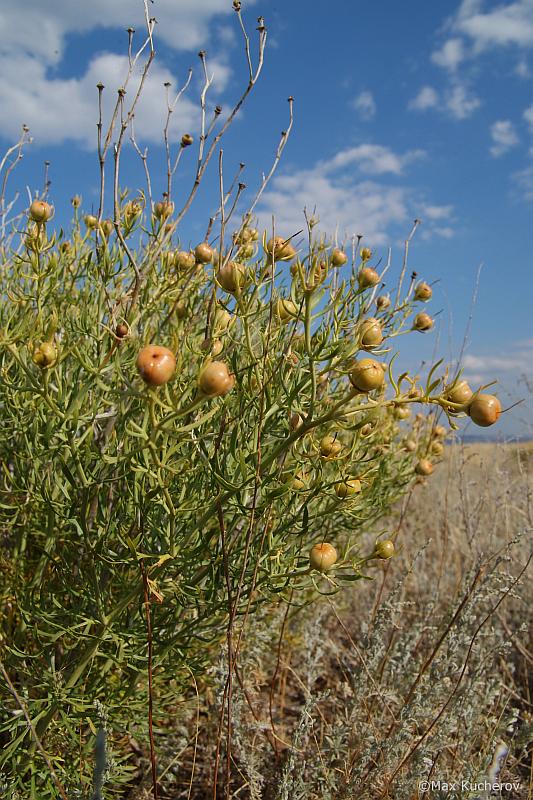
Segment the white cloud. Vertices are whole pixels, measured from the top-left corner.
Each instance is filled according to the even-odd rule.
[[[518,190],[519,194],[525,199],[529,201],[533,201],[533,166],[529,166],[521,170],[514,172],[511,177],[514,184]]]
[[[415,151],[404,155],[395,154],[387,148],[371,144],[364,144],[341,152],[328,160],[319,162],[313,168],[276,176],[271,187],[264,195],[258,211],[259,224],[270,229],[272,215],[283,222],[282,235],[290,235],[304,226],[303,208],[307,208],[310,214],[315,207],[320,220],[319,229],[330,234],[338,227],[340,235],[364,234],[366,240],[374,246],[385,245],[391,241],[391,229],[401,226],[402,230],[406,229],[414,218],[421,215],[420,210],[425,205],[407,185],[392,185],[383,178],[364,178],[371,168],[374,175],[400,175],[407,164],[420,155]],[[427,227],[431,230],[431,221]]]
[[[523,116],[527,123],[531,131],[532,134],[533,132],[533,105],[532,105],[526,109],[523,114]]]
[[[2,0],[0,8],[0,52],[6,53],[30,54],[48,64],[58,63],[62,57],[66,35],[70,33],[85,33],[95,29],[110,28],[119,28],[123,30],[130,26],[137,29],[136,40],[142,41],[144,26],[144,13],[142,0],[93,0],[89,3],[81,4],[72,0],[56,0],[43,6],[42,0]],[[208,42],[210,26],[215,15],[234,13],[228,0],[179,0],[158,0],[153,4],[149,3],[149,12],[158,20],[154,35],[174,50],[194,51]]]
[[[519,0],[509,3],[501,3],[489,10],[483,10],[484,3],[467,0],[463,0],[454,27],[459,32],[471,40],[476,52],[481,52],[493,47],[502,47],[513,46],[525,48],[533,46],[533,0]]]
[[[359,112],[364,120],[373,118],[376,113],[376,105],[374,97],[370,91],[362,91],[355,99],[352,104],[355,109]]]
[[[498,157],[504,154],[514,147],[520,142],[514,126],[510,120],[500,120],[493,123],[490,128],[490,133],[493,143],[489,151],[493,157]],[[533,106],[531,110],[533,113]]]
[[[0,83],[0,108],[1,130],[3,135],[12,137],[17,136],[21,123],[27,124],[38,143],[60,143],[71,139],[92,149],[96,143],[97,99],[96,85],[100,80],[106,87],[103,93],[104,103],[104,123],[110,119],[111,108],[116,100],[116,89],[122,85],[128,70],[128,57],[103,53],[91,62],[84,76],[79,79],[48,79],[43,63],[22,55],[3,64],[3,79]],[[140,141],[161,142],[166,113],[164,81],[174,82],[173,74],[154,63],[149,73],[135,116],[135,132]],[[177,106],[172,119],[173,129],[181,133],[196,128],[198,115],[197,104],[185,96]],[[140,76],[138,72],[127,90],[125,101],[133,100]]]
[[[430,86],[423,86],[416,96],[409,102],[408,108],[414,110],[428,110],[426,109],[437,107],[439,103],[439,96],[436,90]]]
[[[511,349],[515,351],[513,356],[506,353],[499,355],[466,355],[463,360],[463,365],[465,369],[474,370],[478,373],[499,372],[523,370],[532,354],[530,348],[517,349],[511,345]]]
[[[388,173],[399,175],[409,163],[420,158],[424,157],[425,153],[421,150],[415,150],[409,151],[402,155],[395,153],[389,148],[380,145],[368,144],[364,144],[338,152],[331,160],[322,163],[321,168],[323,172],[330,172],[353,164],[357,166],[362,173],[374,175]]]
[[[463,120],[470,116],[480,107],[481,103],[479,98],[471,94],[465,85],[461,84],[456,84],[449,91],[446,98],[446,107],[451,116],[459,120]]]
[[[451,38],[446,41],[439,50],[435,51],[431,56],[431,60],[439,66],[452,71],[456,70],[458,66],[463,60],[465,56],[463,44],[462,40],[458,38]]]
[[[122,53],[99,53],[88,63],[82,76],[72,77],[58,72],[68,35],[104,28],[137,28],[134,43],[139,47],[145,35],[143,0],[96,0],[84,5],[82,14],[78,3],[71,0],[55,0],[44,9],[41,0],[1,0],[0,10],[0,136],[11,138],[18,135],[22,124],[27,124],[37,143],[60,143],[69,139],[93,148],[96,140],[97,83],[101,81],[106,87],[104,98],[107,110],[115,100],[117,89],[122,86],[128,71],[126,32]],[[179,51],[194,51],[209,44],[216,15],[231,13],[231,4],[223,0],[179,0],[159,0],[148,9],[157,19],[154,38]],[[146,86],[135,115],[136,134],[142,141],[161,142],[165,115],[165,96],[163,84],[166,80],[178,89],[176,77],[159,59],[151,66]],[[195,131],[197,118],[197,99],[192,88],[190,98],[183,97],[171,119],[177,136],[187,130]],[[212,96],[224,90],[232,72],[226,60],[208,53],[208,70],[214,77]],[[125,107],[133,98],[138,75],[128,88]],[[228,41],[227,28],[222,24],[218,30],[218,42]]]
[[[409,102],[408,106],[409,110],[424,111],[430,109],[435,109],[458,120],[462,120],[472,115],[481,106],[481,101],[477,96],[473,95],[465,84],[455,81],[449,88],[440,95],[433,87],[429,86],[422,87],[416,96]]]
[[[449,219],[453,212],[453,206],[451,205],[440,206],[434,205],[424,206],[422,213],[422,219],[437,220],[442,220]]]

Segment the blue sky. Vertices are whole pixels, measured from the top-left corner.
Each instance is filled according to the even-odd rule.
[[[288,236],[303,227],[302,207],[316,205],[322,229],[343,239],[357,233],[385,260],[389,244],[393,253],[391,281],[401,267],[402,243],[416,216],[423,221],[412,244],[410,266],[428,281],[437,281],[432,308],[440,320],[436,334],[403,337],[403,364],[416,366],[438,349],[445,358],[457,357],[465,331],[478,265],[484,263],[465,361],[466,373],[475,384],[499,378],[504,406],[530,394],[521,375],[533,376],[533,1],[454,0],[440,4],[419,0],[315,4],[258,0],[243,3],[243,15],[254,39],[257,16],[263,14],[268,31],[264,70],[257,86],[223,144],[227,181],[240,161],[246,164],[243,178],[251,194],[272,161],[281,130],[288,124],[288,95],[294,95],[294,127],[281,164],[258,209],[260,222],[266,224],[275,212],[279,231]],[[127,70],[127,26],[143,29],[142,0],[95,0],[89,5],[67,0],[44,4],[35,0],[3,0],[0,10],[0,141],[4,147],[16,140],[22,122],[29,125],[33,141],[10,181],[11,193],[41,188],[44,160],[50,160],[51,197],[56,207],[56,223],[68,224],[71,195],[82,194],[85,211],[97,208],[98,172],[95,148],[96,138],[97,82],[101,80],[110,103]],[[161,135],[165,109],[164,81],[181,86],[193,66],[192,84],[173,114],[172,137],[176,143],[184,131],[197,132],[201,72],[197,51],[205,48],[213,84],[207,99],[210,108],[219,103],[226,113],[246,80],[242,41],[230,0],[158,0],[149,7],[158,22],[155,29],[157,55],[135,123],[139,146],[147,147],[155,196],[165,189],[165,162]],[[216,199],[214,169],[181,231],[185,242],[201,239]],[[527,433],[532,427],[531,402],[510,411],[499,428],[506,433]],[[131,152],[125,155],[122,183],[135,189],[144,187],[140,160]],[[194,155],[190,147],[176,181],[176,202],[188,191]]]

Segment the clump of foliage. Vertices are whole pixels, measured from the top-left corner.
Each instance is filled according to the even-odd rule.
[[[92,780],[92,752],[104,705],[116,787],[129,781],[132,768],[126,756],[131,738],[150,738],[155,781],[155,734],[173,716],[191,681],[200,682],[225,638],[230,667],[224,691],[229,708],[235,655],[246,618],[272,599],[300,604],[370,576],[375,565],[394,554],[394,543],[384,534],[370,547],[361,544],[361,532],[373,528],[412,483],[430,474],[442,453],[443,430],[435,414],[411,413],[411,408],[444,411],[451,421],[475,406],[474,422],[492,425],[501,410],[495,397],[471,391],[467,401],[454,395],[460,381],[433,367],[426,379],[395,372],[394,357],[401,334],[430,331],[434,320],[419,306],[431,298],[431,287],[413,280],[404,286],[405,264],[393,299],[381,292],[386,268],[355,241],[346,247],[316,234],[316,220],[308,218],[306,235],[256,231],[251,208],[237,225],[231,222],[238,201],[221,188],[221,203],[203,241],[190,248],[182,220],[196,189],[178,212],[168,193],[159,202],[118,189],[119,148],[134,111],[125,114],[121,92],[108,137],[99,137],[101,176],[112,135],[116,133],[113,217],[82,213],[79,197],[73,200],[74,218],[69,235],[53,230],[53,209],[44,196],[31,203],[23,229],[3,237],[0,282],[0,321],[2,580],[1,658],[6,680],[0,766],[16,788],[42,798],[61,796],[61,785],[86,787]],[[219,140],[222,130],[201,128],[199,177]],[[193,143],[189,133],[182,138],[180,154]],[[252,66],[245,97],[256,78]]]

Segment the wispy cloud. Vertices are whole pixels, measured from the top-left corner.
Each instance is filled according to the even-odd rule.
[[[490,133],[493,143],[490,148],[490,152],[493,157],[498,157],[504,154],[514,147],[519,143],[519,138],[517,134],[513,123],[509,120],[500,120],[493,123],[490,128]]]
[[[377,109],[375,100],[371,91],[365,90],[360,93],[352,102],[353,108],[360,113],[360,118],[363,120],[368,120],[374,117]]]
[[[439,94],[432,86],[424,86],[419,91],[415,97],[409,102],[408,107],[409,109],[423,111],[428,109],[437,107],[439,104]]]
[[[409,151],[405,153],[396,153],[384,146],[367,143],[343,150],[326,160],[318,162],[311,168],[277,176],[263,197],[258,213],[260,224],[270,228],[272,215],[283,221],[282,235],[288,235],[302,228],[304,207],[310,213],[316,213],[320,219],[319,230],[330,233],[338,228],[341,237],[360,233],[375,246],[387,245],[400,227],[404,231],[414,217],[421,216],[424,221],[424,209],[442,209],[439,219],[445,219],[451,212],[451,206],[427,205],[408,185],[396,183],[409,165],[424,155],[422,151]],[[429,211],[427,228],[431,232],[435,225]]]
[[[451,38],[444,42],[442,46],[432,54],[431,59],[435,64],[448,70],[455,71],[465,57],[463,41],[459,38]]]
[[[465,84],[454,79],[452,86],[440,93],[434,88],[430,86],[423,86],[418,93],[408,104],[409,110],[422,111],[435,109],[457,120],[463,120],[471,116],[481,106],[481,100],[471,92]]]

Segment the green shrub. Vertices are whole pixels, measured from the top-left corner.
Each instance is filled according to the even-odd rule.
[[[52,210],[45,200],[32,204],[23,233],[9,232],[2,244],[0,324],[2,577],[2,663],[12,682],[3,695],[1,768],[15,787],[39,798],[58,797],[56,775],[69,790],[91,785],[94,742],[104,708],[114,766],[113,790],[131,779],[128,740],[161,730],[176,711],[191,680],[200,682],[225,638],[232,661],[245,618],[273,598],[302,605],[368,575],[384,550],[361,547],[360,533],[377,522],[416,479],[438,436],[435,414],[408,417],[406,409],[430,406],[456,416],[465,409],[445,397],[447,374],[435,379],[436,365],[423,385],[409,374],[395,375],[393,354],[400,334],[431,328],[415,296],[415,282],[399,287],[393,303],[377,298],[381,275],[368,248],[341,255],[338,245],[315,235],[315,221],[309,219],[307,237],[276,238],[266,232],[259,239],[249,212],[228,236],[232,213],[221,204],[219,233],[189,252],[184,225],[169,198],[155,204],[119,191],[116,171],[113,221],[80,213],[80,198],[73,200],[75,214],[70,235],[52,231]],[[339,559],[328,573],[310,569],[309,550],[324,541],[334,545]],[[36,750],[42,742],[54,772]]]

